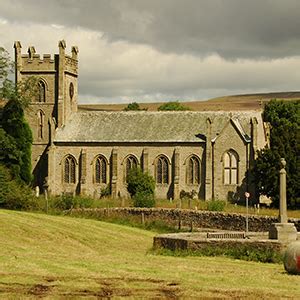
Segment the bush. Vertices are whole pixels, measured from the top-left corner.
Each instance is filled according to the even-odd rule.
[[[53,202],[51,206],[55,209],[64,210],[68,210],[74,208],[88,208],[92,207],[93,203],[93,199],[86,197],[81,197],[70,195],[63,195],[60,197],[54,198]]]
[[[10,170],[4,166],[0,164],[0,207],[9,209],[20,210],[34,210],[38,208],[38,202],[33,193],[30,187],[23,183],[21,180],[13,179],[13,177]]]
[[[143,172],[140,168],[135,168],[131,170],[130,171],[127,178],[127,182],[128,184],[127,189],[133,199],[134,205],[136,207],[153,207],[155,204],[154,196],[155,182],[153,178],[153,177],[148,174]]]
[[[100,194],[100,198],[107,197],[109,197],[111,194],[111,190],[110,185],[105,186],[107,187],[102,188]]]
[[[127,189],[131,196],[132,197],[139,192],[142,192],[150,195],[154,195],[155,183],[153,177],[148,174],[143,172],[140,168],[133,168],[129,173],[127,179]]]
[[[226,202],[225,201],[217,200],[211,200],[213,201],[208,201],[207,204],[207,210],[210,211],[223,211],[226,205]]]
[[[133,201],[134,207],[146,207],[148,208],[153,207],[155,206],[155,202],[154,195],[146,192],[137,192],[133,197]]]
[[[158,111],[181,111],[192,110],[187,106],[185,106],[180,103],[177,101],[173,102],[170,102],[163,104],[162,105],[158,107]]]

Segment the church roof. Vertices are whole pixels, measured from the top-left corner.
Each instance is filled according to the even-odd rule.
[[[193,112],[189,111],[179,112],[174,111],[170,112],[149,112],[145,111],[113,112],[93,111],[95,112],[78,112],[73,114],[68,121],[65,126],[57,129],[54,141],[59,142],[155,142],[205,142],[205,137],[207,130],[207,118],[210,118],[213,124],[212,138],[221,132],[230,119],[234,120],[237,128],[242,136],[250,135],[249,129],[250,118],[255,117],[260,118],[260,112],[255,111],[239,112],[235,112],[231,113],[214,111],[210,112]]]

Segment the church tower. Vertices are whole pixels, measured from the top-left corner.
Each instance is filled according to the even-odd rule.
[[[37,84],[37,92],[28,107],[25,113],[26,118],[31,128],[33,137],[32,154],[32,168],[35,180],[34,184],[42,188],[47,174],[48,165],[46,151],[52,140],[56,128],[64,125],[72,113],[77,111],[78,83],[78,48],[74,46],[71,49],[71,55],[65,54],[66,44],[63,39],[58,43],[59,53],[52,58],[50,54],[44,54],[41,58],[40,54],[36,54],[35,47],[29,46],[27,55],[21,53],[22,44],[18,41],[14,42],[15,56],[15,80],[17,85],[32,76],[36,78]]]

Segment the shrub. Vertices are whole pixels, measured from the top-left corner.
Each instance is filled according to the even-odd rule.
[[[153,207],[155,204],[154,196],[155,182],[153,178],[153,177],[148,174],[143,172],[140,168],[135,168],[131,170],[130,171],[127,178],[127,182],[128,184],[127,189],[133,199],[134,206],[137,207]]]
[[[140,168],[133,168],[129,173],[127,179],[127,189],[131,196],[132,197],[139,192],[142,192],[147,194],[154,195],[155,183],[153,177],[148,174],[143,172]]]
[[[226,205],[226,202],[225,201],[217,200],[211,200],[213,201],[208,201],[207,204],[207,210],[210,211],[223,211]]]
[[[111,193],[110,185],[107,185],[107,186],[101,189],[100,195],[101,199],[103,197],[108,197],[112,194]]]
[[[146,192],[137,192],[133,197],[133,201],[134,207],[149,207],[147,208],[153,207],[155,206],[155,202],[154,195]]]
[[[54,198],[52,205],[53,208],[55,209],[64,210],[68,210],[74,208],[88,208],[92,207],[93,203],[93,199],[86,197],[81,197],[70,195],[62,195],[62,196]]]
[[[192,110],[187,106],[185,106],[180,103],[177,101],[173,102],[170,102],[163,104],[160,106],[158,108],[159,111],[179,111]]]
[[[4,166],[0,164],[0,207],[9,209],[22,210],[33,210],[38,208],[38,200],[34,197],[33,192],[30,187],[25,184],[20,180],[14,179],[10,170]]]

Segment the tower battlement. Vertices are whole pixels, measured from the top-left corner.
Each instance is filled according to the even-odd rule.
[[[64,66],[66,71],[75,75],[78,75],[78,49],[75,45],[71,47],[71,55],[67,55],[65,52],[66,45],[65,41],[60,41],[58,45],[59,45],[59,54],[55,54],[52,58],[50,54],[37,54],[34,46],[29,46],[28,49],[27,54],[22,53],[21,50],[22,47],[20,42],[16,41],[14,45],[15,51],[15,59],[16,63],[17,71],[34,73],[39,72],[56,72],[56,67],[55,65],[56,61],[60,61]]]

